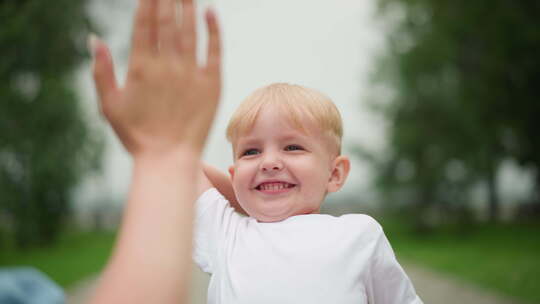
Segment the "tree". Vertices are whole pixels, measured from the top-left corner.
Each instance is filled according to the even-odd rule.
[[[389,52],[379,66],[379,80],[389,85],[396,95],[382,112],[392,124],[389,130],[389,152],[387,159],[381,160],[380,180],[389,189],[401,189],[405,186],[412,194],[410,199],[423,209],[434,204],[458,200],[463,207],[471,199],[468,191],[483,183],[489,191],[489,213],[491,220],[497,220],[499,203],[496,178],[500,163],[507,158],[516,159],[525,166],[534,168],[537,173],[537,192],[540,187],[540,137],[535,135],[539,126],[536,118],[540,113],[536,85],[540,80],[540,36],[536,21],[540,16],[540,3],[532,1],[473,1],[381,0],[381,13],[392,21],[388,12],[399,10],[403,15],[389,37]],[[411,172],[405,181],[398,179],[400,164],[407,163]],[[420,221],[425,215],[421,212],[416,212]]]
[[[85,40],[91,26],[85,10],[86,1],[59,0],[52,4],[46,1],[32,0],[16,1],[2,0],[0,4],[0,49],[2,56],[0,63],[0,162],[0,207],[1,229],[12,234],[19,248],[47,244],[55,240],[69,212],[69,193],[87,170],[97,169],[102,149],[100,136],[93,133],[85,120],[72,83],[76,67],[87,58]]]

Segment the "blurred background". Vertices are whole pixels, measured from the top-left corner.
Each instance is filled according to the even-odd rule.
[[[199,2],[200,11],[209,4],[215,7],[222,23],[224,51],[224,86],[222,102],[205,154],[205,161],[224,170],[232,163],[232,153],[223,133],[229,118],[238,104],[256,88],[274,82],[291,82],[315,88],[330,96],[342,112],[345,127],[344,152],[352,158],[352,172],[345,189],[328,197],[322,212],[338,215],[353,212],[368,213],[382,224],[398,257],[426,303],[540,303],[540,134],[540,97],[540,1],[325,0],[217,0]],[[54,4],[38,0],[0,0],[0,267],[27,265],[41,270],[66,291],[69,303],[81,303],[90,291],[111,250],[130,178],[130,159],[98,113],[86,43],[88,33],[97,32],[111,47],[120,80],[125,76],[135,0],[56,0]],[[203,303],[208,276],[196,271],[192,303]],[[199,24],[200,54],[204,54],[206,37],[203,24]]]

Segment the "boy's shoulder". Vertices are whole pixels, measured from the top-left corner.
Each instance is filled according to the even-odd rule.
[[[323,214],[317,214],[317,220],[323,221],[329,224],[344,225],[354,227],[369,229],[378,230],[382,230],[381,225],[372,217],[366,214],[353,213],[351,214],[346,214],[339,216],[335,216]]]
[[[336,218],[345,223],[351,225],[355,225],[364,227],[372,229],[382,229],[380,224],[372,217],[366,214],[354,213],[350,214],[345,214],[340,216]]]
[[[346,244],[346,248],[354,248],[365,251],[368,248],[374,249],[379,242],[379,241],[385,237],[382,227],[373,217],[365,214],[348,214],[337,217],[328,216],[328,222],[320,226],[327,226],[326,229],[333,230],[329,235],[339,239],[339,242]],[[332,224],[328,225],[330,221],[334,223],[335,226],[331,228]]]
[[[308,214],[290,218],[282,223],[270,223],[270,226],[278,229],[270,229],[274,232],[278,232],[279,242],[289,242],[291,246],[296,248],[299,244],[303,244],[309,248],[323,244],[328,247],[335,248],[335,254],[338,255],[342,252],[339,248],[347,251],[352,248],[359,251],[365,252],[369,252],[369,248],[375,248],[380,239],[385,237],[381,226],[375,219],[368,215],[362,214],[348,214],[340,216],[335,216],[323,214]],[[308,245],[304,241],[309,240]]]
[[[364,214],[346,214],[338,217],[334,217],[335,221],[336,221],[346,229],[349,231],[355,231],[361,235],[370,235],[374,236],[379,235],[383,232],[382,226],[372,217],[368,215]]]
[[[304,228],[310,231],[319,231],[324,235],[331,232],[338,233],[342,233],[352,237],[375,238],[383,233],[382,227],[375,219],[368,215],[364,214],[348,214],[340,216],[335,216],[323,214],[308,214],[290,218],[284,222],[285,225],[292,224],[292,229],[299,228]]]
[[[345,214],[340,216],[336,216],[325,214],[309,214],[305,215],[293,216],[280,223],[292,223],[296,222],[307,223],[322,223],[326,225],[331,225],[346,226],[362,228],[376,230],[382,230],[381,225],[372,217],[365,214],[356,213],[352,214]],[[276,222],[277,224],[281,222]]]
[[[372,241],[377,240],[384,234],[382,226],[372,217],[368,215],[364,214],[348,214],[340,216],[341,219],[350,231],[357,231],[357,237],[364,239],[366,241]]]

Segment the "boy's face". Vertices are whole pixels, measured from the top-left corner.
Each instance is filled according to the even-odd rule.
[[[234,144],[235,161],[229,170],[237,199],[244,210],[251,216],[262,222],[271,222],[280,221],[295,215],[317,213],[327,193],[336,191],[341,187],[348,172],[348,159],[331,151],[330,140],[325,137],[317,126],[308,119],[302,121],[305,132],[294,127],[280,111],[266,106],[260,111],[252,129],[244,134],[240,135]],[[346,163],[345,173],[342,169],[344,160]]]

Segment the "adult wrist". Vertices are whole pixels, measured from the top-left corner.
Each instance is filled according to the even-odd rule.
[[[132,155],[135,169],[152,170],[171,170],[169,169],[195,172],[201,168],[201,152],[191,147],[178,147],[178,148],[162,151],[148,151],[135,154]]]

